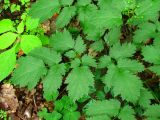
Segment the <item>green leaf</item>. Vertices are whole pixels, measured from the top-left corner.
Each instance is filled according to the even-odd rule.
[[[121,34],[120,27],[115,27],[111,29],[110,29],[109,33],[105,35],[105,37],[104,38],[106,43],[110,45],[113,45],[117,43],[118,42],[119,42]]]
[[[96,41],[90,45],[90,48],[97,52],[101,52],[104,48],[103,41],[101,40],[97,40],[99,41]]]
[[[56,21],[56,27],[61,28],[65,27],[70,21],[75,14],[76,10],[77,9],[73,6],[69,6],[71,7],[67,7],[63,8],[62,12],[60,13]]]
[[[92,56],[88,55],[84,55],[82,58],[82,65],[87,66],[97,67],[97,65],[96,61]]]
[[[50,43],[51,47],[53,47],[54,50],[62,52],[70,49],[74,47],[74,40],[72,38],[71,34],[66,30],[62,31],[64,32],[56,32],[55,35],[54,33],[50,39]]]
[[[111,118],[106,115],[100,115],[102,116],[97,116],[86,118],[86,120],[111,120]]]
[[[158,64],[160,64],[160,54],[159,49],[154,47],[155,46],[146,46],[142,48],[142,54],[144,58],[143,59],[148,62]]]
[[[99,5],[100,9],[109,9],[107,8],[114,9],[118,9],[120,12],[124,13],[125,12],[130,12],[130,11],[135,9],[136,5],[136,2],[138,1],[134,0],[120,0],[122,1],[114,0],[99,0],[98,3],[98,7]]]
[[[49,45],[49,37],[45,35],[42,35],[38,36],[41,41],[43,46],[48,45]]]
[[[37,84],[42,76],[46,73],[46,68],[42,60],[29,56],[25,57],[21,57],[23,58],[19,59],[18,68],[17,67],[13,73],[13,78],[12,76],[11,80],[14,85],[20,85],[18,86],[23,87],[27,86],[30,90],[34,88]]]
[[[152,72],[156,73],[156,75],[160,75],[160,65],[154,65],[150,67],[149,66],[149,70],[154,71]]]
[[[130,10],[135,9],[136,5],[136,0],[120,0],[122,1],[112,0],[113,1],[109,0],[99,0],[98,3],[99,7],[102,9],[108,9],[108,8],[113,9],[117,9],[121,12],[124,13],[127,12],[125,13],[132,11]]]
[[[145,120],[159,120],[159,118],[151,117],[149,117]]]
[[[78,6],[85,6],[90,4],[91,2],[91,0],[78,0],[77,3]]]
[[[132,108],[128,105],[127,105],[123,107],[120,112],[118,116],[119,119],[122,120],[136,120],[135,116],[135,112],[134,112],[133,108]]]
[[[153,38],[154,38],[155,34],[156,27],[155,24],[147,22],[144,23],[139,25],[139,29],[134,32],[133,41],[133,42],[138,43],[146,42],[148,39]]]
[[[97,8],[94,4],[90,4],[86,6],[81,7],[83,6],[79,7],[78,8],[78,20],[82,23],[80,24],[85,25],[85,21],[90,18],[90,13],[91,15],[94,10],[94,13],[97,9]],[[84,0],[86,1],[88,0]],[[79,2],[79,1],[78,0],[78,2]],[[83,2],[84,2],[84,1],[83,0]]]
[[[151,101],[151,99],[154,99],[153,94],[152,96],[151,92],[146,89],[141,89],[140,97],[141,96],[139,99],[138,104],[144,108],[146,108],[150,105]]]
[[[38,0],[38,1],[34,3],[31,7],[30,12],[29,10],[29,15],[34,18],[39,18],[41,23],[42,22],[43,22],[54,15],[54,14],[59,12],[60,8],[59,0],[46,0],[48,1],[42,0]]]
[[[112,64],[108,66],[108,70],[106,75],[104,77],[103,82],[106,86],[106,88],[111,89],[113,87],[113,83],[115,82],[113,82],[115,78],[114,77],[117,73],[118,72],[118,68],[113,64]]]
[[[59,112],[65,114],[68,112],[74,112],[77,108],[77,104],[71,100],[68,96],[64,96],[59,100],[55,101],[55,108],[54,109]]]
[[[127,12],[132,9],[135,9],[136,5],[136,0],[123,0],[119,1],[115,0],[112,0],[112,7],[114,7],[121,11],[121,12],[124,11],[124,12],[127,11]]]
[[[26,24],[25,22],[27,32],[28,30],[32,30],[38,27],[39,23],[39,19],[37,18],[38,19],[34,19],[28,16],[26,19]],[[31,25],[31,23],[32,23],[32,24]]]
[[[11,50],[8,50],[0,54],[0,81],[1,81],[7,77],[12,71],[14,68],[16,64],[16,57],[15,50],[13,49],[9,49]]]
[[[100,90],[96,92],[96,95],[97,99],[102,100],[104,100],[106,95],[103,91]],[[96,79],[96,78],[95,77],[95,79]]]
[[[72,120],[70,119],[74,120],[78,120],[80,118],[80,114],[77,110],[76,112],[77,106],[77,104],[72,101],[68,96],[64,96],[59,100],[55,101],[55,106],[54,110],[59,112],[60,113],[64,114],[63,115],[63,120]]]
[[[65,53],[65,55],[66,57],[71,58],[71,59],[76,57],[76,55],[75,51],[71,50]]]
[[[48,72],[48,73],[43,82],[43,86],[44,96],[48,96],[47,97],[46,99],[49,100],[53,100],[51,99],[54,92],[55,94],[60,87],[62,83],[63,76],[61,76],[65,74],[65,69],[66,69],[64,65],[65,64],[56,64],[52,66]]]
[[[74,50],[79,54],[83,53],[86,49],[86,46],[81,36],[78,36],[75,42]]]
[[[100,26],[96,25],[98,26],[95,26],[92,24],[88,22],[90,21],[89,19],[86,23],[85,21],[86,25],[84,25],[84,29],[83,30],[84,34],[88,35],[86,37],[88,40],[95,41],[99,40],[104,33],[106,31],[102,28],[97,28]],[[97,14],[96,12],[95,14]]]
[[[24,52],[24,53],[28,54],[29,52],[35,48],[43,46],[42,45],[42,44],[40,40],[37,36],[33,35],[22,35],[21,40],[21,44],[20,42],[21,47]]]
[[[46,90],[45,92],[43,87],[43,98],[47,101],[55,101],[59,95],[59,92],[58,91],[54,92],[50,92],[49,90],[48,94]]]
[[[36,48],[29,53],[28,55],[38,58],[43,60],[45,64],[47,64],[51,66],[56,63],[57,65],[61,60],[62,59],[60,54],[56,52],[49,48],[43,47],[39,47],[41,48]]]
[[[105,76],[104,81],[105,85],[109,87],[109,88],[113,87],[113,90],[114,96],[121,95],[122,99],[124,99],[130,102],[131,102],[135,103],[138,99],[140,96],[140,91],[142,87],[143,89],[142,85],[143,87],[141,80],[135,75],[134,75],[128,71],[127,70],[123,70],[119,69],[118,68],[114,66],[110,66],[108,72]]]
[[[130,57],[132,57],[135,52],[136,52],[136,48],[134,44],[128,43],[127,43],[120,45],[121,44],[116,44],[112,47],[111,47],[110,51],[109,55],[110,53],[110,56],[116,59]]]
[[[140,90],[142,87],[142,83],[138,77],[134,75],[133,75],[127,71],[125,71],[117,74],[117,78],[114,80],[116,80],[113,86],[114,86],[113,91],[116,97],[119,94],[121,94],[122,98],[127,100],[128,101],[132,102],[136,102],[140,96]]]
[[[16,39],[18,35],[14,33],[10,32],[9,32],[2,34],[0,37],[0,49],[5,49],[9,47],[11,44],[12,46],[12,44]]]
[[[155,33],[153,44],[153,46],[160,48],[160,41],[159,40],[160,36],[160,32],[159,31],[156,35]]]
[[[91,12],[88,16],[88,18],[85,18],[84,25],[83,24],[84,28],[83,26],[84,33],[88,35],[87,38],[93,40],[91,39],[96,40],[97,40],[102,36],[105,31],[105,28],[109,28],[108,29],[112,28],[116,26],[120,26],[122,23],[122,17],[120,12],[114,9],[108,9],[106,10],[95,10]]]
[[[78,19],[80,22],[83,28],[85,34],[87,34],[87,38],[90,40],[98,40],[102,34],[103,34],[104,30],[102,30],[102,27],[100,30],[98,25],[97,27],[99,28],[95,29],[96,27],[97,26],[93,25],[90,19],[92,16],[90,15],[96,13],[97,9],[97,8],[98,7],[93,4],[89,4],[91,5],[83,6],[82,8],[82,6],[78,8],[78,12],[79,16],[78,14]]]
[[[80,113],[78,112],[68,112],[63,116],[63,120],[78,120],[80,117]]]
[[[89,103],[86,107],[87,107],[86,112],[87,120],[99,120],[97,119],[95,118],[103,118],[101,119],[104,120],[111,120],[108,118],[118,115],[120,107],[120,102],[117,100],[111,99],[109,100],[98,101],[93,101]],[[102,120],[100,119],[98,119],[100,120]]]
[[[118,10],[114,9],[108,9],[106,10],[97,10],[95,15],[95,13],[91,14],[90,19],[93,25],[95,26],[99,26],[103,27],[112,28],[116,26],[120,26],[122,23],[122,18],[121,14]]]
[[[64,6],[69,5],[70,6],[73,2],[73,0],[60,0],[60,4]]]
[[[94,81],[93,77],[94,77],[92,73],[88,67],[86,66],[81,66],[83,67],[78,67],[74,68],[68,76],[65,82],[66,83],[68,84],[67,88],[69,96],[73,101],[75,101],[81,98],[85,95],[88,95],[89,91],[89,87],[93,87],[94,85]]]
[[[71,61],[71,68],[75,68],[80,66],[81,62],[79,58],[75,58],[75,59]]]
[[[112,61],[110,56],[104,55],[106,56],[103,56],[99,59],[98,68],[103,68],[107,67],[112,64]]]
[[[44,118],[46,120],[58,120],[63,116],[61,114],[55,111],[51,113],[48,113],[46,108],[43,108],[39,113],[38,111],[38,115],[40,118]]]
[[[144,116],[146,116],[152,118],[158,118],[156,119],[160,118],[160,113],[159,115],[160,111],[160,105],[156,104],[148,106],[147,110],[144,112]]]
[[[25,22],[21,21],[18,26],[17,29],[17,33],[21,34],[22,33],[24,32],[24,23]]]
[[[124,70],[128,70],[134,73],[138,72],[142,72],[144,69],[144,68],[143,64],[135,60],[123,59],[119,59],[118,62],[118,67]]]
[[[100,8],[101,9],[105,9],[112,5],[112,1],[110,0],[98,0],[98,5]]]
[[[130,19],[129,22],[133,24],[137,24],[141,23],[145,21],[151,20],[152,21],[156,21],[158,19],[159,13],[160,7],[159,9],[160,3],[160,1],[158,0],[153,0],[155,1],[151,0],[144,0],[142,1],[138,1],[138,5],[137,6],[139,7],[136,7],[135,12],[135,16]]]
[[[14,30],[13,23],[10,19],[4,19],[0,21],[0,34],[8,31],[13,31]]]

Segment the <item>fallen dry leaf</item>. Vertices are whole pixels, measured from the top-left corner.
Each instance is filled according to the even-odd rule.
[[[1,88],[0,95],[0,104],[4,107],[1,109],[4,109],[8,111],[8,113],[12,113],[16,112],[17,109],[19,105],[18,100],[15,94],[15,90],[12,85],[7,83],[8,84],[3,84]]]

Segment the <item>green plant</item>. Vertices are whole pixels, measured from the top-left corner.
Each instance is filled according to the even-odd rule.
[[[128,119],[135,120],[139,117],[149,120],[156,120],[160,119],[160,104],[158,93],[147,84],[156,79],[156,86],[159,90],[159,81],[155,78],[160,76],[160,61],[159,63],[160,56],[159,51],[160,24],[159,20],[160,2],[159,0],[121,0],[78,0],[74,2],[74,0],[51,0],[47,1],[43,0],[39,0],[33,4],[29,12],[31,19],[39,19],[40,24],[46,20],[50,19],[53,15],[58,14],[56,21],[56,31],[49,37],[49,43],[47,47],[32,47],[29,50],[29,46],[20,46],[27,55],[27,56],[19,58],[18,63],[17,61],[18,67],[13,72],[11,79],[12,84],[22,87],[28,87],[31,91],[39,82],[43,82],[43,96],[48,101],[54,101],[55,107],[53,112],[49,112],[44,108],[39,114],[40,117],[48,120],[53,119],[57,120],[62,119],[73,119],[78,120],[80,113],[76,111],[77,107],[70,110],[74,113],[67,112],[70,108],[64,106],[65,102],[69,105],[76,103],[79,105],[88,103],[83,107],[81,109],[81,115],[85,115],[86,120],[109,120],[113,119],[128,120]],[[59,101],[58,99],[61,92],[60,89],[61,86],[67,86],[63,89],[66,90],[68,97],[63,97]],[[10,55],[4,55],[6,60],[12,58],[15,65],[15,57]],[[152,78],[144,78],[145,74],[152,74]],[[13,70],[13,63],[12,65],[12,69],[7,70],[7,75]],[[28,41],[28,44],[34,45],[34,42]],[[67,113],[70,113],[68,118],[64,118]],[[12,31],[12,27],[1,30],[8,29]],[[9,66],[8,62],[3,66]],[[64,113],[63,109],[68,110]],[[6,77],[6,73],[2,76]],[[20,26],[24,23],[20,23],[19,28]],[[21,38],[23,39],[23,34]],[[4,69],[5,67],[0,67]]]
[[[0,111],[0,119],[7,120],[7,113],[5,111],[1,110]]]
[[[25,8],[25,10],[27,10],[30,4],[30,2],[29,4],[30,0],[19,0],[20,4],[14,3],[13,1],[13,3],[9,1],[11,0],[4,0],[3,9],[5,10],[9,9],[11,12],[11,13],[19,11],[17,12],[19,12],[24,8],[22,6],[26,7]]]
[[[43,110],[39,112],[39,116],[42,118],[44,118],[48,120],[55,120],[63,118],[63,120],[68,120],[72,119],[73,120],[77,120],[80,116],[80,112],[76,111],[77,109],[77,104],[73,103],[73,102],[69,97],[65,96],[62,96],[64,97],[59,100],[55,101],[54,106],[55,104],[54,112],[50,113],[49,114],[45,108],[41,109]]]
[[[0,59],[1,63],[0,68],[0,81],[7,77],[12,71],[15,67],[16,61],[16,53],[22,50],[25,54],[26,54],[32,50],[33,48],[42,46],[42,44],[41,40],[39,36],[43,36],[44,32],[41,32],[39,27],[38,29],[38,20],[36,19],[32,19],[24,14],[22,16],[22,21],[17,24],[9,19],[4,19],[0,21],[0,43]],[[31,22],[35,24],[30,24]],[[36,32],[34,32],[35,30],[36,28]],[[38,30],[39,28],[39,32]]]

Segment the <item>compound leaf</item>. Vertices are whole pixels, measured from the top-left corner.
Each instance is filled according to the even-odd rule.
[[[88,55],[84,55],[82,58],[82,64],[88,66],[96,67],[97,65],[96,61],[95,60],[92,56]]]
[[[134,32],[133,41],[133,42],[138,43],[146,42],[148,39],[154,38],[155,34],[156,27],[155,24],[147,22],[144,23],[139,25],[139,29]]]
[[[24,53],[28,54],[30,51],[37,47],[41,47],[42,45],[41,41],[40,40],[37,36],[33,35],[23,35],[21,38],[21,44],[20,42],[21,48],[24,52]]]
[[[82,0],[78,0],[77,3],[78,6],[83,6],[87,5],[91,3],[91,0],[84,0],[86,1]]]
[[[135,103],[138,99],[140,96],[140,91],[142,87],[142,83],[139,78],[135,75],[134,75],[128,71],[126,70],[122,70],[118,68],[117,67],[112,65],[112,66],[109,67],[109,70],[104,79],[104,82],[109,88],[113,87],[113,92],[115,96],[120,95],[121,95],[122,98],[130,102],[131,102]],[[131,95],[132,93],[132,97]]]
[[[78,120],[80,117],[80,113],[75,111],[71,112],[73,111],[69,112],[68,112],[63,116],[63,120],[72,120],[70,119],[74,120]]]
[[[48,113],[47,109],[45,108],[42,109],[42,110],[38,112],[38,116],[41,118],[44,118],[46,120],[58,120],[63,116],[61,114],[55,111],[54,112]]]
[[[86,45],[85,45],[83,40],[81,36],[78,36],[75,42],[74,50],[79,54],[83,53],[86,49]]]
[[[89,87],[93,87],[94,85],[94,80],[93,76],[94,77],[92,73],[89,68],[90,67],[84,66],[80,66],[82,67],[78,67],[74,68],[68,76],[66,80],[67,85],[68,84],[67,88],[69,95],[69,96],[73,101],[77,100],[81,98],[85,95],[88,95],[89,91]]]
[[[138,6],[137,8],[136,6],[135,13],[136,15],[129,20],[130,23],[134,24],[138,24],[149,20],[154,21],[156,21],[158,19],[159,13],[160,7],[159,9],[160,3],[160,1],[158,0],[153,0],[155,1],[151,0],[145,0],[143,1],[138,1],[137,7]]]
[[[133,75],[127,71],[122,71],[124,72],[119,72],[116,77],[115,82],[113,82],[113,87],[114,85],[113,91],[116,96],[119,94],[121,94],[122,98],[127,100],[128,101],[133,102],[133,103],[137,101],[140,96],[140,91],[142,87],[142,83],[138,77],[134,75]]]
[[[148,69],[154,72],[155,73],[157,74],[155,75],[160,75],[160,65],[154,65],[148,68]]]
[[[120,112],[118,118],[121,120],[136,120],[135,116],[135,112],[134,112],[133,108],[132,108],[128,105],[127,105],[123,107]]]
[[[95,101],[90,102],[86,107],[87,107],[86,110],[86,112],[87,120],[98,120],[98,118],[101,118],[103,120],[111,120],[108,118],[118,115],[118,114],[120,107],[120,102],[117,100],[111,99],[111,100]]]
[[[34,18],[39,18],[41,23],[42,22],[43,22],[54,15],[54,14],[59,12],[60,8],[59,0],[46,0],[48,1],[44,0],[39,0],[33,4],[29,12],[29,15]]]
[[[70,22],[71,18],[75,15],[76,9],[74,6],[69,6],[71,7],[67,7],[63,8],[62,12],[60,13],[56,21],[56,27],[61,28],[65,26]]]
[[[75,58],[75,59],[71,61],[71,68],[79,67],[81,63],[80,59],[79,58]]]
[[[141,89],[140,97],[141,96],[139,99],[138,104],[144,108],[148,107],[150,105],[151,101],[151,99],[154,99],[153,94],[152,96],[151,92],[146,89]]]
[[[38,58],[43,60],[45,64],[47,64],[51,66],[56,63],[57,65],[61,60],[62,59],[60,54],[53,50],[49,48],[43,47],[39,47],[41,48],[36,48],[29,53],[28,55]]]
[[[9,47],[11,44],[12,46],[12,44],[16,39],[18,35],[14,33],[10,32],[9,32],[2,34],[0,37],[0,49],[5,49]]]
[[[13,31],[14,30],[13,23],[10,19],[4,19],[0,21],[0,34],[8,31]]]
[[[56,32],[55,35],[54,33],[50,39],[50,43],[51,47],[53,47],[54,50],[62,52],[70,49],[74,47],[74,40],[72,38],[71,34],[66,30],[62,31],[64,32]]]
[[[40,79],[46,72],[47,71],[45,66],[42,60],[29,56],[25,57],[21,57],[23,58],[19,59],[18,68],[17,67],[13,73],[13,77],[11,79],[12,83],[16,85],[20,85],[18,86],[23,87],[27,86],[30,90],[34,88],[39,81]]]
[[[138,72],[142,72],[144,69],[143,63],[142,65],[140,62],[139,62],[135,60],[125,59],[119,59],[117,63],[118,63],[118,67],[124,70],[128,70],[134,73]]]
[[[39,24],[39,19],[37,18],[38,19],[32,18],[29,16],[26,18],[26,24],[25,22],[26,28],[27,31],[32,30],[37,28]],[[32,23],[32,24],[31,25],[31,23]]]
[[[7,77],[12,71],[14,68],[16,64],[16,57],[15,50],[13,49],[9,49],[11,50],[8,50],[0,54],[0,81]]]
[[[97,41],[96,41],[90,45],[90,48],[97,52],[101,52],[104,48],[103,41],[99,40]]]
[[[117,41],[118,43],[121,35],[120,27],[115,27],[111,29],[110,30],[108,33],[109,34],[106,34],[104,38],[106,43],[110,45],[113,45],[117,43]]]
[[[108,9],[106,10],[98,10],[96,13],[98,14],[94,14],[95,15],[90,17],[90,18],[92,22],[93,25],[98,26],[109,28],[112,28],[116,26],[120,26],[122,23],[122,17],[119,11],[115,9]],[[90,14],[92,15],[94,15],[92,14]]]
[[[98,68],[103,68],[107,67],[112,64],[112,61],[110,56],[104,55],[106,56],[103,56],[99,59]]]
[[[147,107],[147,109],[144,113],[144,115],[148,117],[150,120],[153,119],[157,119],[158,120],[159,117],[160,119],[160,113],[159,115],[160,111],[160,105],[156,104],[155,105],[151,105]]]
[[[52,96],[54,92],[55,94],[60,87],[62,83],[62,80],[63,76],[61,76],[65,74],[65,68],[64,64],[56,64],[52,66],[48,72],[48,73],[43,82],[43,86],[44,96],[48,96],[45,98],[48,100],[53,100],[50,98],[54,98]]]
[[[110,53],[109,52],[110,56],[116,59],[129,57],[133,57],[131,56],[136,52],[136,48],[134,44],[128,43],[126,43],[122,45],[118,44],[115,44],[112,48],[111,46]]]
[[[146,46],[142,48],[142,54],[144,58],[143,59],[148,62],[156,64],[159,64],[160,62],[160,56],[159,49],[154,47],[155,46]]]
[[[64,6],[69,5],[70,6],[73,2],[73,0],[60,0],[60,4]]]
[[[22,20],[17,27],[17,33],[20,34],[24,32],[24,22]]]

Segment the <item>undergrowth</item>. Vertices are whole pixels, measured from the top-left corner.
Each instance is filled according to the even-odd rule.
[[[0,51],[3,51],[0,55],[0,79],[1,81],[11,74],[10,82],[20,87],[26,87],[30,90],[34,89],[40,82],[43,84],[43,96],[46,101],[53,101],[55,106],[53,112],[48,112],[47,108],[43,108],[38,114],[41,118],[48,120],[77,120],[84,116],[86,120],[134,120],[138,119],[153,120],[160,120],[160,91],[159,86],[160,64],[160,24],[159,20],[160,0],[74,0],[37,0],[37,2],[33,3],[30,10],[23,16],[18,25],[13,21],[6,19],[0,21]],[[47,20],[52,21],[55,18],[56,31],[46,36],[40,25]],[[21,51],[23,55],[17,59],[17,54]]]

